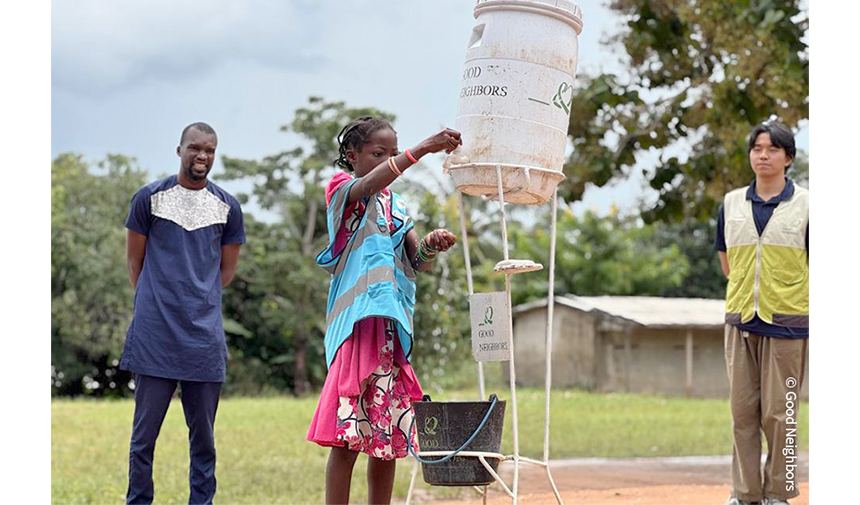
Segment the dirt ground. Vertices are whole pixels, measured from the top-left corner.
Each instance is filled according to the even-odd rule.
[[[730,456],[696,457],[612,459],[593,459],[552,460],[550,466],[552,475],[566,505],[722,505],[731,493]],[[552,505],[556,502],[544,468],[521,463],[520,472],[518,505]],[[483,503],[481,497],[470,489],[461,500],[437,500],[417,484],[413,503],[428,503],[434,505],[479,505]],[[808,453],[802,453],[797,478],[801,495],[791,500],[792,505],[809,505]],[[510,504],[511,500],[501,489],[498,484],[490,485],[487,504]],[[508,486],[512,485],[513,472],[512,463],[502,465],[501,474]]]

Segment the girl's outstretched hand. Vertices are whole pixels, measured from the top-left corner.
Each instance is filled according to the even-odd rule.
[[[423,239],[428,247],[436,251],[446,251],[452,247],[456,242],[457,238],[454,234],[444,229],[438,229],[427,234]]]
[[[449,128],[448,127],[422,141],[418,148],[412,151],[418,150],[420,154],[441,152],[443,149],[446,153],[450,153],[459,146],[462,145],[461,134],[459,131]]]

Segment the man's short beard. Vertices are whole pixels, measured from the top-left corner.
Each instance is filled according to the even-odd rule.
[[[206,173],[202,176],[197,175],[193,169],[193,164],[186,167],[184,171],[187,178],[192,181],[197,182],[205,180],[211,168],[207,168]]]

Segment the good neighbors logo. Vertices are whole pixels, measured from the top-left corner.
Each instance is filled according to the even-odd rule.
[[[785,458],[786,483],[785,488],[787,492],[795,491],[796,487],[795,478],[797,466],[797,414],[799,403],[797,399],[797,393],[793,390],[797,385],[796,379],[792,377],[788,377],[785,382],[786,386],[789,390],[786,394],[786,422],[785,443],[781,452]]]
[[[505,361],[510,359],[510,352],[508,341],[510,330],[510,319],[506,292],[496,292],[494,293],[476,293],[470,296],[470,314],[472,330],[472,345],[473,357],[478,361]]]
[[[562,81],[551,100],[552,104],[546,101],[532,97],[528,97],[528,100],[548,106],[552,105],[561,110],[567,115],[569,116],[571,111],[573,99],[573,86],[565,82]]]
[[[566,82],[562,82],[553,98],[553,104],[557,107],[563,110],[568,116],[571,110],[573,98],[573,87]]]

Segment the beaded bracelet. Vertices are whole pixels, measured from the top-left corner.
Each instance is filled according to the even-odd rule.
[[[423,239],[420,242],[417,256],[420,262],[429,263],[435,261],[438,251],[429,247]]]
[[[394,161],[394,157],[389,157],[388,162],[389,167],[394,174],[398,176],[402,175],[402,171],[397,167],[395,162]]]

